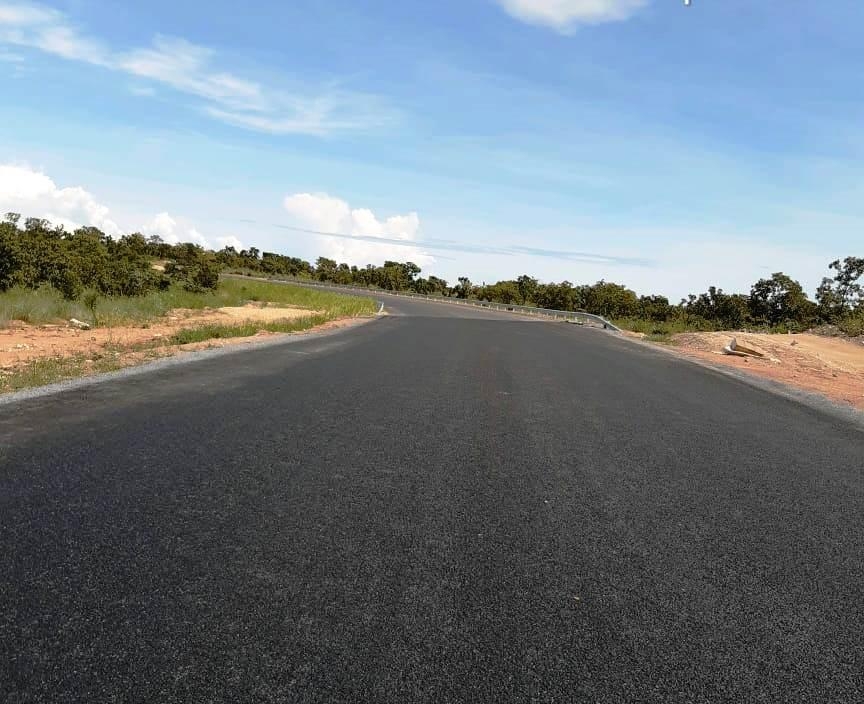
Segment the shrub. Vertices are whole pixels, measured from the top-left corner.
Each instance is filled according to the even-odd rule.
[[[850,336],[855,337],[864,335],[864,306],[859,305],[856,311],[849,314],[839,321],[838,326],[841,331]]]

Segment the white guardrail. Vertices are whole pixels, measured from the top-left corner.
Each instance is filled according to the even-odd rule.
[[[281,278],[260,278],[263,280],[328,289],[335,289],[367,295],[386,296],[418,299],[442,304],[467,306],[514,313],[537,317],[543,317],[620,332],[620,328],[600,316],[583,311],[566,311],[484,301],[473,299],[461,299],[442,296],[434,296],[412,293],[396,292],[375,288],[365,288],[356,286],[326,282],[321,282],[305,279]],[[232,274],[226,274],[234,278],[259,278]]]

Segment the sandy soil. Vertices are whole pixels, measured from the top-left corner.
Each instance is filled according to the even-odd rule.
[[[824,337],[812,334],[778,335],[725,332],[685,333],[673,336],[673,347],[685,354],[715,363],[742,369],[749,373],[779,381],[805,390],[820,393],[836,401],[864,409],[864,343],[859,340]],[[765,353],[766,359],[725,356],[720,352],[734,336],[738,343]]]
[[[175,310],[163,318],[143,325],[80,330],[65,324],[35,326],[13,321],[6,329],[0,329],[0,369],[10,370],[22,365],[33,359],[43,357],[61,357],[101,353],[107,350],[116,351],[144,343],[158,342],[169,337],[181,329],[214,323],[223,324],[238,324],[248,321],[276,321],[310,316],[317,312],[301,308],[265,307],[257,305],[248,305],[243,307],[228,307],[217,309],[191,310],[183,309]],[[176,346],[179,350],[215,346],[213,341],[194,345]],[[231,338],[219,341],[219,345],[240,343],[246,338]]]

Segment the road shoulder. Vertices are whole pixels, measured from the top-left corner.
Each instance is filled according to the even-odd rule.
[[[753,368],[725,364],[706,355],[694,355],[674,346],[656,343],[627,335],[614,335],[622,344],[631,345],[648,352],[699,366],[704,369],[744,383],[748,385],[802,404],[820,412],[826,413],[835,418],[851,423],[860,429],[864,429],[864,411],[850,404],[813,390],[761,375]]]
[[[230,338],[180,345],[157,358],[132,360],[129,365],[115,370],[70,378],[41,386],[36,386],[0,395],[0,406],[7,406],[33,399],[84,388],[112,381],[146,374],[182,365],[250,351],[332,337],[349,332],[363,325],[376,321],[378,317],[359,317],[334,320],[304,331],[288,333],[268,333],[245,337]]]

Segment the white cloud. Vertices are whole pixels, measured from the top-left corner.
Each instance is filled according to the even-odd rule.
[[[141,229],[142,234],[159,236],[165,243],[176,244],[180,242],[191,242],[209,248],[210,244],[204,236],[193,226],[186,221],[180,222],[165,211],[157,214],[154,218]]]
[[[323,121],[320,115],[313,113],[303,113],[299,112],[290,118],[281,118],[264,115],[231,111],[214,108],[207,108],[206,113],[212,117],[227,124],[252,130],[276,135],[297,134],[303,134],[317,136],[324,136],[333,131],[349,131],[362,129],[370,123],[359,114],[353,118],[348,117]]]
[[[244,245],[239,239],[233,236],[215,237],[215,249],[222,249],[229,246],[238,251],[244,249]]]
[[[0,24],[16,27],[21,26],[35,25],[47,23],[54,21],[59,17],[59,13],[54,10],[26,4],[9,4],[5,3],[0,6]]]
[[[52,179],[43,173],[25,166],[9,165],[0,165],[0,209],[4,212],[18,212],[25,216],[43,217],[57,224],[62,224],[71,229],[84,225],[95,226],[111,236],[120,234],[120,230],[116,223],[109,217],[109,209],[104,205],[96,201],[92,194],[80,187],[59,188]]]
[[[177,225],[176,220],[167,213],[163,212],[156,215],[152,221],[142,229],[145,234],[158,236],[167,241],[171,241],[175,236],[175,232]],[[175,238],[173,242],[177,241]]]
[[[420,231],[420,219],[416,212],[381,219],[368,209],[352,209],[346,201],[324,194],[297,193],[286,197],[283,204],[286,211],[305,227],[323,233],[333,233],[341,237],[321,237],[322,254],[338,261],[360,266],[370,263],[381,263],[385,260],[412,261],[423,267],[435,261],[433,257],[422,250],[420,246],[407,246],[385,241],[391,238],[409,243],[416,240]],[[383,239],[379,243],[373,239]]]
[[[66,59],[103,67],[166,86],[203,101],[201,108],[204,114],[233,126],[276,134],[299,134],[324,135],[336,132],[364,130],[392,122],[394,113],[383,106],[375,97],[326,87],[308,92],[291,93],[221,70],[215,66],[218,58],[213,50],[176,37],[156,35],[150,46],[120,50],[111,48],[100,40],[85,35],[72,25],[66,16],[58,11],[27,3],[9,4],[0,0],[0,44],[33,48]]]
[[[110,58],[107,52],[99,43],[80,36],[74,29],[60,25],[56,26],[48,26],[39,30],[34,37],[32,46],[48,53],[70,60],[81,61],[96,65],[109,66]]]
[[[158,35],[154,38],[152,47],[134,50],[126,54],[115,57],[116,67],[135,76],[161,82],[177,90],[242,110],[259,110],[265,107],[261,86],[226,73],[211,72],[208,67],[214,54],[212,50],[196,45],[182,39]]]
[[[207,247],[212,245],[187,219],[172,216],[166,212],[160,212],[143,226],[121,228],[112,217],[108,206],[101,203],[87,190],[79,186],[61,188],[45,173],[25,165],[0,164],[0,215],[14,211],[25,217],[38,217],[46,219],[71,231],[83,226],[92,226],[115,238],[137,230],[146,235],[157,235],[168,243],[191,242]],[[229,244],[240,250],[243,246],[234,236],[213,238],[217,248]]]
[[[548,26],[565,33],[580,24],[595,24],[625,20],[647,5],[650,0],[497,0],[504,10],[517,19],[530,24]]]
[[[191,242],[202,246],[203,247],[209,247],[209,243],[207,241],[204,237],[196,228],[193,227],[186,230],[184,241]]]

